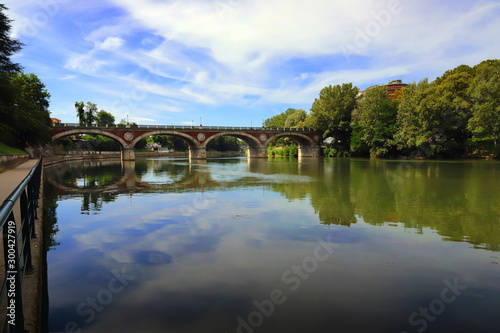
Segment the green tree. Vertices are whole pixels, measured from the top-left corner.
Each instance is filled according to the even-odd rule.
[[[22,70],[22,67],[18,64],[11,61],[10,57],[17,52],[22,48],[23,44],[17,40],[11,37],[10,33],[12,20],[9,19],[4,12],[8,10],[8,9],[4,4],[0,4],[0,71],[11,72],[18,72]]]
[[[91,126],[95,123],[97,119],[98,109],[96,104],[91,102],[83,103],[85,102],[75,102],[75,107],[80,126]],[[105,119],[108,119],[108,116],[106,114]],[[110,114],[113,120],[114,122],[114,117]]]
[[[482,62],[474,67],[475,72],[475,76],[471,83],[468,91],[473,101],[472,112],[472,117],[469,119],[467,127],[473,134],[474,138],[479,139],[489,139],[493,141],[494,146],[490,154],[498,155],[499,150],[498,145],[498,140],[500,136],[500,60],[487,60]]]
[[[350,125],[352,113],[356,105],[356,96],[358,92],[358,88],[353,86],[352,83],[339,85],[324,87],[320,93],[319,98],[316,98],[311,108],[311,115],[308,124],[314,129],[322,132],[324,138],[331,136],[335,138],[336,145],[335,149],[342,155],[347,155],[349,150],[350,133],[351,129]]]
[[[49,109],[50,101],[50,95],[45,86],[35,74],[25,74],[21,72],[2,73],[10,95],[6,99],[2,99],[1,111],[2,115],[7,115],[2,120],[2,138],[19,148],[23,148],[27,145],[42,145],[51,141],[50,132],[51,121]]]
[[[79,119],[79,125],[81,126],[85,126],[86,122],[85,113],[85,104],[82,100],[82,102],[75,102],[75,107],[78,119]]]
[[[405,154],[412,155],[424,155],[424,152],[418,150],[419,147],[423,147],[428,138],[427,133],[423,134],[423,130],[425,122],[419,110],[418,106],[425,97],[425,93],[430,85],[428,79],[424,79],[418,83],[410,83],[404,90],[401,101],[398,108],[397,117],[397,130],[394,136],[399,149]]]
[[[239,151],[240,147],[239,141],[237,138],[229,136],[219,136],[210,141],[207,145],[207,149],[209,150],[222,151]]]
[[[174,136],[160,135],[153,135],[152,139],[154,140],[152,141],[160,144],[164,147],[169,147],[167,148],[172,149],[175,151],[186,151],[188,150],[188,146],[185,141],[179,138]]]
[[[88,126],[92,126],[95,120],[96,114],[98,109],[96,104],[95,103],[87,102],[85,106],[85,124]]]
[[[469,87],[474,75],[474,71],[470,66],[462,65],[450,70],[446,71],[443,75],[432,82],[429,93],[421,105],[422,111],[426,111],[425,116],[427,120],[427,131],[431,130],[430,138],[433,139],[432,135],[437,135],[439,139],[434,142],[436,152],[440,155],[450,157],[463,156],[466,150],[467,143],[470,133],[467,129],[467,124],[472,112],[471,99],[469,93]]]
[[[292,113],[288,115],[285,121],[285,126],[283,127],[290,128],[301,128],[305,127],[305,123],[307,116],[307,114],[305,110],[301,109],[297,109]]]
[[[397,109],[396,102],[389,99],[385,86],[377,86],[367,90],[358,101],[357,108],[352,112],[353,130],[351,140],[351,151],[355,153],[362,154],[369,148],[371,157],[382,157],[387,156],[394,151],[395,147],[393,136],[395,130]]]
[[[290,108],[285,111],[277,115],[272,117],[265,120],[264,119],[263,125],[264,127],[277,128],[282,128],[286,127],[286,121],[288,117],[292,114],[298,110],[291,108]]]
[[[105,111],[105,110],[101,110],[96,114],[95,119],[97,126],[103,127],[110,126],[114,126],[115,124],[115,117],[110,113]]]
[[[306,127],[307,112],[301,109],[288,108],[286,111],[273,117],[269,118],[264,121],[264,126],[274,128],[297,128]],[[296,145],[296,143],[288,138],[279,138],[271,142],[268,148],[272,150],[275,147],[281,147],[285,146]]]

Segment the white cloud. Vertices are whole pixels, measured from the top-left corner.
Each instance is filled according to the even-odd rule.
[[[155,0],[110,0],[102,2],[71,2],[67,0],[56,0],[61,6],[28,42],[28,47],[22,51],[22,63],[44,64],[44,71],[58,80],[69,80],[77,88],[86,88],[93,99],[109,100],[110,109],[119,108],[124,114],[139,110],[151,112],[146,119],[160,119],[162,112],[185,112],[188,119],[204,105],[210,106],[203,110],[215,110],[211,106],[230,106],[248,108],[255,104],[261,109],[278,104],[311,103],[325,85],[350,82],[361,87],[385,82],[396,77],[410,81],[441,74],[446,70],[463,63],[473,65],[487,58],[498,58],[500,47],[498,40],[500,3],[495,0],[484,0],[472,2],[413,0],[399,0],[399,8],[387,18],[383,16],[397,0],[386,1],[364,0],[318,0],[307,2],[300,0],[254,0],[250,1],[212,0],[159,1]],[[37,13],[44,13],[43,3],[36,0],[10,1],[14,32],[25,31]],[[54,60],[29,53],[31,45],[38,43],[32,50],[44,48],[60,58]],[[71,36],[60,28],[71,25]],[[352,53],[345,53],[345,46],[355,47]]]
[[[342,52],[342,45],[354,45],[357,32],[371,31],[368,42],[354,53],[368,57],[365,64],[357,67],[365,68],[371,62],[380,69],[352,77],[344,77],[342,82],[352,81],[356,84],[370,80],[385,81],[389,76],[373,77],[373,73],[399,75],[409,72],[393,73],[394,63],[400,63],[402,68],[411,68],[415,63],[430,66],[436,58],[449,56],[450,52],[469,42],[457,38],[457,29],[470,37],[479,33],[480,27],[474,26],[490,11],[498,7],[498,3],[484,1],[470,10],[449,12],[449,5],[440,6],[426,1],[419,3],[401,0],[397,10],[385,18],[380,16],[392,9],[388,2],[379,2],[368,0],[341,1],[321,0],[306,3],[298,0],[250,1],[227,1],[209,2],[198,0],[162,3],[152,0],[137,1],[131,0],[114,0],[116,4],[126,9],[134,20],[163,37],[166,41],[150,52],[141,54],[141,62],[150,63],[144,67],[156,66],[157,74],[185,82],[178,90],[190,97],[196,92],[204,92],[208,95],[221,93],[224,100],[245,94],[267,95],[268,89],[279,90],[272,95],[279,96],[283,87],[293,88],[294,83],[287,82],[280,84],[274,73],[274,64],[289,60],[323,56],[342,57],[343,62],[337,65],[337,74],[342,74],[347,68],[358,69]],[[184,49],[199,51],[214,62],[198,63],[183,52]],[[210,103],[213,99],[195,94],[197,101]],[[491,48],[488,44],[476,39],[479,48]],[[332,68],[324,69],[322,76],[332,75]],[[302,79],[314,74],[302,72]],[[374,24],[378,24],[378,30],[369,29]],[[456,54],[458,58],[466,58],[465,54]],[[431,4],[434,11],[427,11]],[[280,79],[290,80],[285,76]]]
[[[78,72],[86,74],[90,74],[98,72],[100,68],[108,63],[106,61],[95,58],[92,53],[87,54],[76,54],[71,57],[70,58],[65,66],[65,68]]]
[[[103,42],[98,45],[98,49],[99,48],[103,50],[115,50],[119,48],[124,44],[124,40],[118,37],[107,37]]]

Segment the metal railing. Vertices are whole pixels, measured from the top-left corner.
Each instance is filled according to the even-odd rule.
[[[213,130],[236,131],[275,131],[298,132],[314,132],[314,130],[309,128],[287,128],[261,127],[252,127],[230,126],[215,126],[193,125],[122,125],[100,126],[95,125],[87,126],[83,126],[77,123],[54,123],[53,127],[71,127],[84,128],[97,128],[101,129],[105,128],[114,129],[158,129],[181,130]]]
[[[2,332],[17,333],[24,333],[24,312],[22,292],[22,284],[26,273],[35,270],[32,264],[31,245],[31,238],[35,237],[35,229],[34,222],[37,217],[37,210],[40,191],[42,164],[41,158],[25,178],[7,198],[0,207],[0,227],[3,232],[3,259],[5,276],[0,279],[1,286],[0,297],[0,313],[5,323],[0,320]],[[20,219],[16,220],[16,213],[20,213]]]

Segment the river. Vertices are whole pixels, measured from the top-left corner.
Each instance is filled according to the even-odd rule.
[[[493,161],[394,161],[351,159],[266,159],[227,158],[190,162],[185,159],[146,159],[133,162],[107,161],[68,163],[46,168],[44,187],[44,222],[52,234],[47,255],[49,304],[48,319],[50,332],[190,333],[345,332],[395,333],[426,332],[500,332],[500,163]]]

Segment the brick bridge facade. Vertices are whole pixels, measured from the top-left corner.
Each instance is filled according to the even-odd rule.
[[[60,123],[53,126],[51,133],[53,142],[63,137],[81,134],[93,134],[105,136],[113,139],[121,145],[122,153],[122,160],[135,160],[134,147],[138,141],[151,135],[168,135],[182,139],[189,145],[189,159],[206,159],[206,145],[214,138],[225,135],[232,136],[242,140],[248,145],[248,158],[260,158],[267,157],[267,146],[272,140],[283,137],[289,138],[298,143],[299,149],[299,157],[318,157],[321,153],[320,135],[316,132],[309,129],[291,128],[237,127],[203,126],[146,125],[101,127],[90,127]]]

